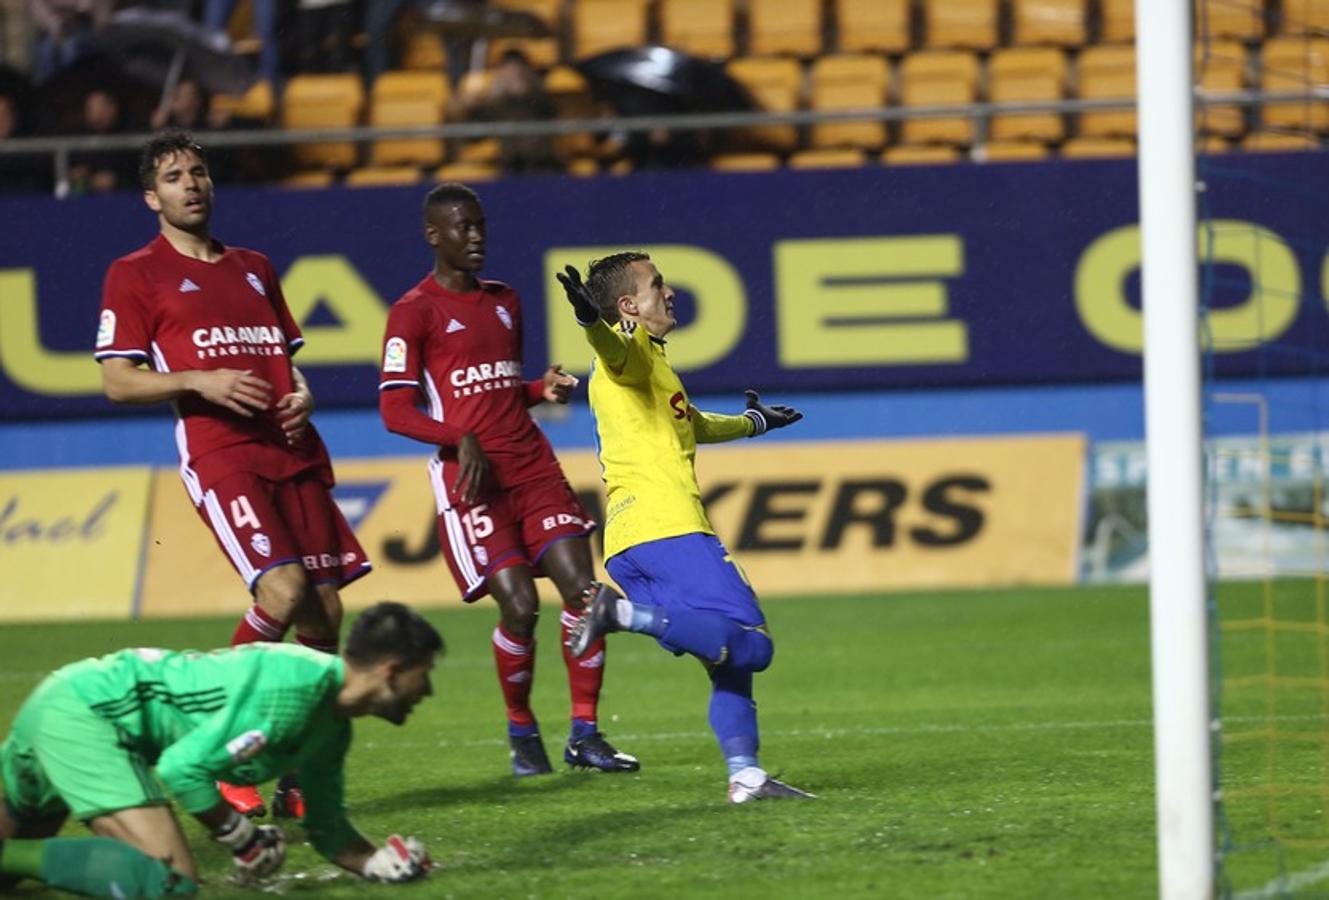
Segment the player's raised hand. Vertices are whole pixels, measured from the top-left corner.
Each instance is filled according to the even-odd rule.
[[[254,413],[267,410],[271,404],[272,384],[253,374],[251,370],[217,369],[213,370],[199,370],[192,372],[192,390],[204,399],[246,417],[252,417]]]
[[[547,369],[543,376],[543,398],[548,402],[563,404],[568,403],[571,391],[578,386],[579,380],[574,376],[563,372],[561,365],[555,364]]]
[[[472,504],[478,499],[489,474],[490,464],[474,432],[469,432],[463,436],[458,445],[458,454],[459,474],[451,490],[465,503]]]
[[[246,817],[232,811],[225,824],[213,833],[212,838],[232,851],[238,881],[248,883],[275,873],[286,860],[286,836],[282,829],[273,825],[256,826]]]
[[[753,437],[772,429],[785,427],[803,418],[802,413],[787,405],[775,405],[767,406],[761,403],[758,392],[751,389],[745,390],[746,408],[744,414],[751,419],[754,425]]]
[[[563,273],[556,273],[556,277],[564,289],[568,300],[572,306],[577,320],[583,326],[593,325],[600,317],[598,308],[587,287],[583,282],[579,272],[573,265],[567,265]]]
[[[414,837],[403,838],[393,834],[365,863],[362,874],[368,880],[387,883],[404,883],[423,877],[433,865],[422,843]]]

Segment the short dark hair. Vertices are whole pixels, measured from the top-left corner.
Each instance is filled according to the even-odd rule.
[[[138,169],[141,185],[144,190],[154,190],[157,166],[161,160],[182,152],[192,152],[207,165],[207,159],[205,151],[189,132],[176,129],[169,129],[155,134],[144,144],[141,150]]]
[[[365,610],[352,625],[345,646],[344,655],[348,661],[361,666],[372,666],[392,657],[399,659],[405,667],[412,667],[424,663],[434,654],[442,655],[444,651],[443,639],[437,630],[417,612],[404,604],[391,601],[383,601]]]
[[[650,255],[642,251],[625,251],[591,261],[588,268],[586,284],[603,317],[607,322],[616,323],[620,317],[617,306],[617,299],[626,294],[636,294],[636,286],[629,271],[632,263],[650,260]]]
[[[445,205],[470,201],[480,205],[480,200],[476,192],[466,185],[455,182],[447,182],[439,184],[430,190],[426,196],[423,205],[423,213],[426,221],[429,217],[431,209]]]

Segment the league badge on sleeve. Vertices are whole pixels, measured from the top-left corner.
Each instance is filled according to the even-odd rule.
[[[101,349],[109,346],[115,341],[116,315],[111,309],[103,309],[100,316],[96,340],[96,348]]]
[[[228,742],[225,748],[232,761],[237,764],[250,760],[258,754],[266,745],[266,736],[262,731],[252,730],[244,733]]]
[[[393,337],[386,341],[383,365],[383,371],[389,373],[405,373],[407,364],[407,348],[405,340],[399,337]]]

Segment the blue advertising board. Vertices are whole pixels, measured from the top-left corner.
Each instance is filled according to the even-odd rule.
[[[517,177],[479,186],[490,226],[486,276],[512,283],[524,297],[527,376],[534,377],[548,361],[584,371],[589,357],[552,274],[618,248],[648,248],[679,295],[680,326],[671,339],[670,353],[693,393],[722,393],[754,385],[770,392],[1121,381],[1140,378],[1139,245],[1134,161],[1062,162],[756,173],[645,172],[622,178]],[[219,185],[213,226],[219,239],[268,253],[307,341],[298,358],[323,408],[374,406],[377,362],[387,306],[428,272],[432,262],[420,225],[424,185],[412,188],[288,190]],[[112,260],[147,243],[156,234],[156,220],[135,193],[58,200],[42,197],[0,199],[0,417],[98,416],[110,413],[91,354],[103,274]],[[1329,168],[1318,154],[1223,157],[1229,177],[1212,178],[1206,200],[1219,225],[1211,232],[1216,291],[1210,325],[1220,375],[1307,373],[1305,354],[1267,352],[1271,346],[1300,346],[1326,330],[1323,279],[1329,219],[1310,215],[1313,198],[1329,196]],[[1257,188],[1261,181],[1304,185],[1303,203],[1274,200]]]

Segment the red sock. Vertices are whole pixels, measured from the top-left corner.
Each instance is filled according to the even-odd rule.
[[[297,631],[295,639],[297,643],[315,650],[332,655],[338,654],[338,641],[335,639],[328,639],[303,635]]]
[[[603,682],[605,655],[605,641],[603,637],[591,644],[586,654],[579,658],[572,657],[566,644],[570,627],[577,622],[579,612],[565,606],[560,616],[563,657],[567,668],[571,700],[571,718],[596,722],[598,702]]]
[[[281,642],[288,628],[288,623],[282,622],[269,615],[255,604],[247,611],[238,624],[232,638],[231,647],[254,642]]]
[[[525,726],[533,725],[535,720],[529,704],[533,682],[535,655],[535,643],[533,639],[524,640],[510,635],[500,624],[494,630],[492,639],[497,670],[506,705],[509,722],[516,725]]]

